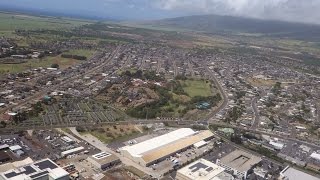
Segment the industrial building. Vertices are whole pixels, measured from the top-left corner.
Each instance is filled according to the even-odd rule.
[[[87,160],[98,168],[103,170],[108,169],[108,168],[120,163],[121,162],[119,158],[116,156],[112,154],[106,152],[102,152],[91,156],[87,158]]]
[[[79,147],[65,151],[61,152],[61,156],[63,157],[77,153],[82,152],[84,149],[84,147],[80,146],[82,147]]]
[[[288,166],[287,167],[283,169],[280,173],[280,178],[278,179],[283,180],[318,180],[320,179],[316,177],[303,172]]]
[[[22,149],[22,147],[18,145],[13,145],[15,146],[10,146],[9,148],[11,152],[15,153],[20,150]]]
[[[226,169],[227,172],[233,173],[233,175],[235,175],[239,178],[246,178],[247,176],[248,171],[252,169],[254,165],[258,164],[262,159],[259,157],[249,153],[240,150],[236,150],[228,154],[220,159],[217,159],[216,164]]]
[[[1,145],[0,146],[0,150],[5,150],[9,148],[9,145],[7,144],[3,144]]]
[[[74,143],[74,139],[73,141],[70,137],[66,136],[62,136],[64,137],[61,137],[61,141],[62,140],[67,143],[70,144]]]
[[[69,178],[69,173],[49,159],[42,159],[44,160],[37,161],[37,162],[13,169],[0,173],[0,180],[22,180],[20,179],[27,180],[37,179],[46,180],[68,180]]]
[[[207,141],[213,138],[213,133],[207,130],[198,132],[196,132],[189,128],[183,128],[176,130],[160,136],[153,138],[131,146],[126,146],[120,149],[120,153],[124,156],[143,166],[149,166],[153,164],[163,160],[168,157],[177,153],[185,150],[191,147],[195,144],[201,145],[198,143],[202,141]],[[202,142],[202,144],[206,142]]]
[[[314,152],[309,156],[312,158],[316,160],[320,161],[320,154],[316,152]]]
[[[223,171],[225,170],[225,169],[211,162],[204,159],[200,159],[200,160],[194,162],[182,168],[177,171],[176,179],[179,180],[230,180],[234,179],[233,176]]]

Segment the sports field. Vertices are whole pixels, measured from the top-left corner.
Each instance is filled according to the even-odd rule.
[[[211,90],[210,84],[211,83],[204,80],[186,80],[184,81],[180,81],[181,85],[183,89],[190,97],[201,96],[207,97],[208,96],[212,96],[213,94]]]
[[[60,56],[56,56],[54,57],[46,57],[42,59],[31,59],[24,63],[16,64],[1,64],[0,67],[0,74],[9,73],[16,73],[24,71],[30,69],[42,67],[44,68],[49,67],[53,64],[58,64],[61,69],[65,69],[82,61],[67,58],[63,58]]]

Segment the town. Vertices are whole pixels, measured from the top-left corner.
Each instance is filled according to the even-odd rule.
[[[320,179],[320,75],[320,66],[309,64],[304,61],[302,52],[293,53],[272,47],[253,45],[249,46],[239,45],[241,40],[236,38],[232,48],[203,47],[182,38],[197,39],[202,35],[195,33],[177,33],[136,28],[110,24],[90,23],[69,30],[14,30],[16,38],[3,36],[0,39],[0,133],[0,179],[151,179],[176,179],[180,180],[207,179],[229,180],[234,179],[281,179],[285,180]],[[21,45],[20,39],[33,37],[36,39],[50,36],[57,38],[52,41],[35,40],[27,45]],[[67,38],[84,36],[88,39]]]

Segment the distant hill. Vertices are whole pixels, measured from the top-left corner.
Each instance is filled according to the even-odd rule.
[[[260,34],[277,37],[287,38],[304,39],[302,40],[319,41],[320,39],[320,26],[316,25],[297,23],[293,23],[280,21],[264,20],[248,18],[227,16],[211,15],[200,15],[196,16],[190,16],[174,18],[152,21],[140,23],[140,25],[163,28],[185,29],[186,30],[201,31],[209,33],[247,33]]]

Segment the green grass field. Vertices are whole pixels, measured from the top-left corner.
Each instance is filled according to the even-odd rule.
[[[90,21],[84,20],[70,19],[66,18],[44,17],[39,17],[20,14],[7,13],[5,12],[0,12],[0,32],[8,32],[13,31],[16,29],[69,29],[78,26],[91,23]]]
[[[12,39],[20,46],[28,46],[30,42],[35,41],[41,41],[43,42],[59,40],[63,39],[63,37],[52,36],[45,34],[37,34],[36,36],[32,36],[27,38],[25,37],[15,35],[15,30],[19,29],[26,30],[33,30],[31,29],[37,30],[41,29],[54,30],[59,30],[64,29],[66,30],[83,25],[93,23],[93,21],[77,19],[62,18],[50,17],[40,16],[42,17],[28,15],[4,12],[0,12],[0,37],[2,36],[7,37]]]
[[[72,49],[74,50],[69,50],[69,51],[62,53],[65,54],[69,54],[73,55],[84,56],[88,58],[88,59],[92,57],[95,52],[94,50],[80,49]]]
[[[0,74],[9,73],[16,73],[24,71],[29,69],[30,68],[35,68],[42,67],[44,68],[49,67],[53,64],[55,63],[58,64],[61,69],[64,69],[81,62],[82,61],[72,59],[64,58],[61,57],[61,56],[58,56],[54,57],[46,57],[43,59],[31,59],[26,62],[27,63],[15,64],[1,64],[0,67]]]
[[[207,83],[206,81],[202,80],[187,80],[185,81],[180,81],[181,85],[182,85],[183,89],[190,97],[201,96],[208,97],[206,96],[211,96],[213,95],[211,90],[210,83],[210,82]]]

